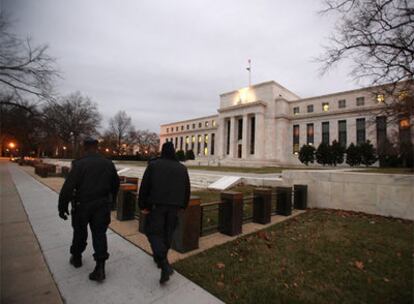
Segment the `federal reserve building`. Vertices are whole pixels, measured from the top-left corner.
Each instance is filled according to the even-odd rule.
[[[220,95],[220,104],[215,115],[162,124],[160,128],[160,143],[171,141],[177,150],[192,150],[198,163],[203,164],[255,166],[270,166],[299,165],[298,154],[300,147],[305,144],[317,146],[322,142],[331,144],[335,139],[345,148],[351,143],[357,145],[368,140],[376,147],[398,139],[412,140],[409,127],[413,124],[413,117],[400,117],[391,121],[385,110],[388,96],[383,91],[383,87],[370,87],[307,98],[303,98],[274,81],[269,81],[225,93]],[[404,91],[399,91],[400,96],[404,96]]]

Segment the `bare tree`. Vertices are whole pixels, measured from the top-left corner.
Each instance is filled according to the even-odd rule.
[[[138,146],[139,150],[139,153],[145,155],[157,153],[159,149],[159,145],[160,143],[158,134],[157,134],[148,130],[138,130],[136,133],[136,142]]]
[[[48,130],[54,132],[63,141],[69,145],[72,149],[73,157],[79,153],[79,143],[82,137],[96,135],[98,127],[100,126],[101,116],[98,111],[96,103],[92,102],[90,98],[86,96],[82,96],[80,92],[76,92],[66,96],[62,97],[55,102],[47,105],[44,109],[44,116],[48,126]]]
[[[122,151],[126,150],[124,146],[122,145],[127,145],[127,142],[125,142],[129,133],[132,128],[131,121],[131,117],[128,116],[125,111],[120,111],[116,113],[114,117],[110,119],[109,124],[109,132],[113,134],[117,140],[117,144],[118,154],[122,154]]]
[[[414,1],[410,0],[324,0],[326,7],[321,14],[337,14],[339,18],[336,27],[322,56],[318,59],[322,64],[321,73],[326,72],[339,62],[349,60],[352,64],[352,76],[358,81],[368,81],[374,88],[372,93],[379,98],[383,98],[384,107],[383,114],[395,119],[403,116],[408,117],[413,115],[414,111],[413,81],[414,77]]]
[[[13,34],[9,31],[10,23],[4,14],[0,14],[0,88],[3,94],[14,95],[21,99],[23,95],[34,96],[41,99],[49,99],[51,96],[53,78],[59,75],[55,65],[55,60],[47,54],[48,46],[44,45],[32,46],[30,39],[22,39]],[[2,99],[1,103],[10,102]]]

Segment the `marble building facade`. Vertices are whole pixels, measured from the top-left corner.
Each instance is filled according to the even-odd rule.
[[[410,129],[413,124],[413,118],[405,118],[399,122],[389,123],[381,110],[384,106],[386,96],[373,94],[373,88],[360,89],[307,98],[302,98],[274,81],[269,81],[226,93],[220,94],[220,105],[215,115],[164,124],[160,128],[160,142],[172,141],[177,150],[192,150],[200,163],[207,162],[234,165],[300,165],[297,155],[302,144],[310,144],[316,147],[323,141],[329,143],[336,140],[346,147],[351,143],[357,144],[369,140],[376,146],[381,141],[403,134],[413,140]]]

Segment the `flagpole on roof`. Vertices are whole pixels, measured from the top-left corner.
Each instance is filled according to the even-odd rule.
[[[248,70],[249,78],[249,88],[251,85],[251,61],[252,60],[248,59],[248,67],[246,69]]]

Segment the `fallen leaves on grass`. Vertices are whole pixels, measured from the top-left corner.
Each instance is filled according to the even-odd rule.
[[[387,278],[385,277],[383,278],[384,282],[388,282],[387,283],[391,281]]]
[[[355,267],[359,269],[359,270],[363,270],[364,269],[364,265],[362,261],[355,261],[354,263]]]
[[[223,282],[219,281],[215,284],[220,288],[224,288],[225,284]]]
[[[225,268],[225,264],[221,262],[220,262],[216,264],[216,266],[218,269],[222,269]]]
[[[257,233],[257,237],[266,241],[270,241],[271,239],[266,231],[258,231]]]

